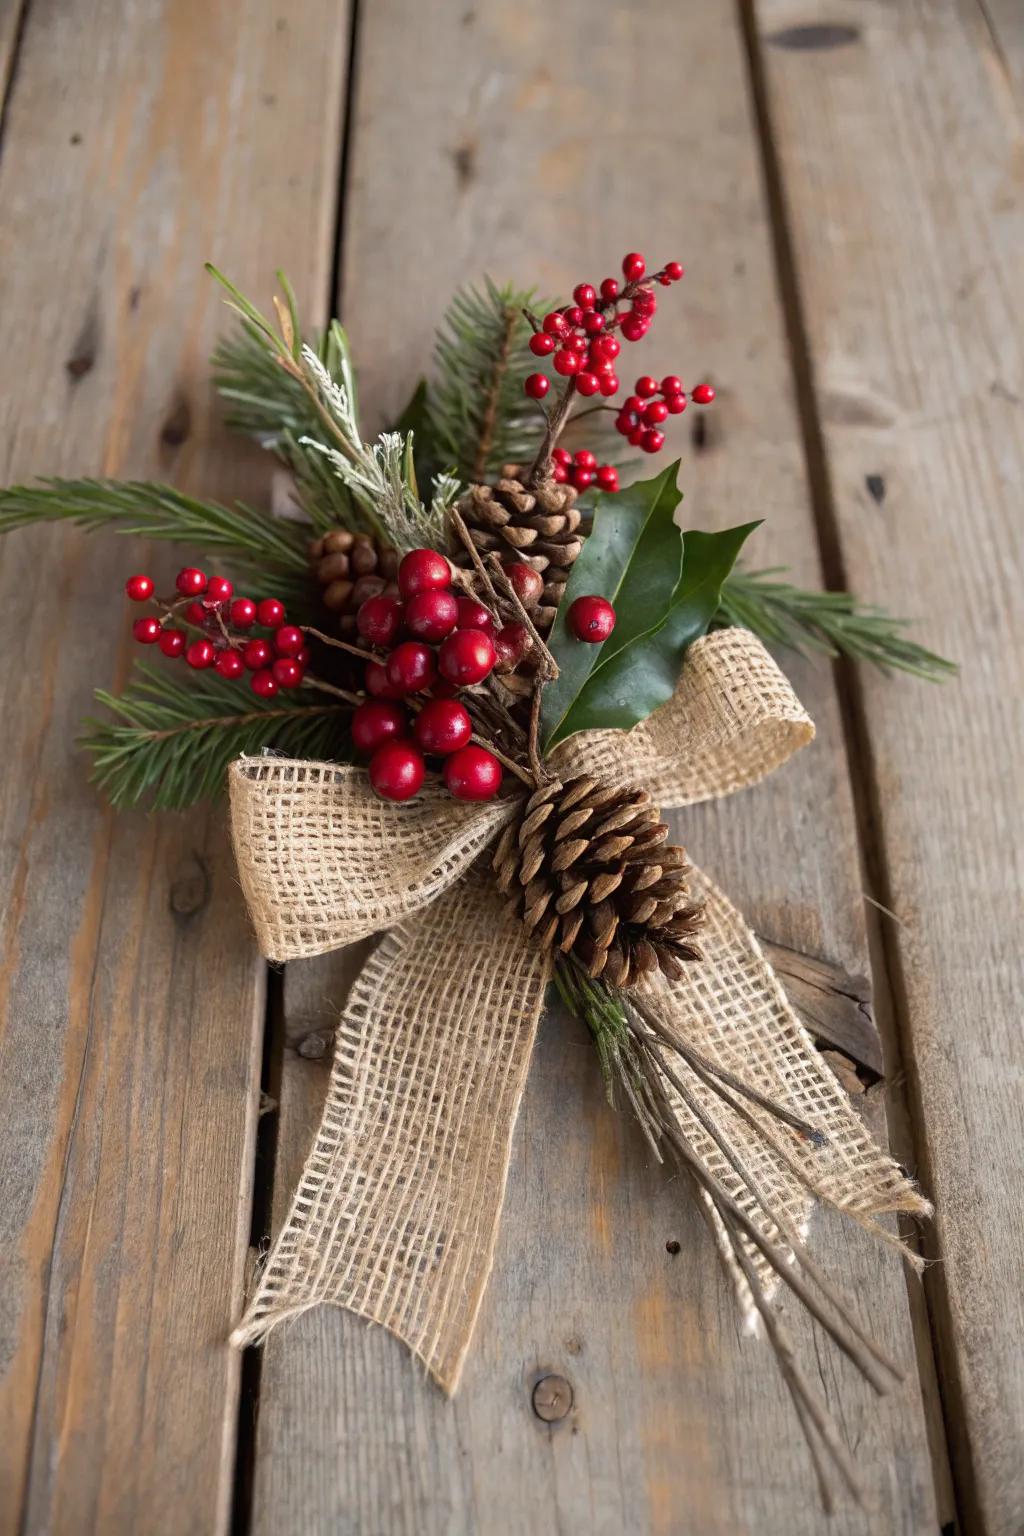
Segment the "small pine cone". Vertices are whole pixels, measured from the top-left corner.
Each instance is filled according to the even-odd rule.
[[[558,600],[572,565],[582,549],[582,538],[578,531],[582,515],[574,505],[578,491],[549,478],[529,490],[520,478],[520,466],[505,465],[501,477],[494,485],[472,484],[459,503],[459,510],[476,547],[485,554],[496,550],[504,561],[522,561],[545,575],[545,589],[532,616],[539,629],[546,631],[553,619]]]
[[[337,617],[337,627],[342,636],[354,633],[356,612],[365,599],[395,587],[400,556],[396,549],[371,535],[338,528],[316,539],[310,546],[309,553],[315,579],[320,587],[323,606]]]
[[[688,866],[684,849],[666,844],[668,829],[646,790],[606,783],[585,775],[543,786],[529,798],[519,819],[506,827],[492,861],[500,891],[512,894],[515,907],[530,931],[544,944],[574,955],[592,977],[601,977],[614,988],[631,987],[658,968],[672,980],[683,975],[683,963],[703,958],[694,938],[703,920],[703,909],[689,900]]]

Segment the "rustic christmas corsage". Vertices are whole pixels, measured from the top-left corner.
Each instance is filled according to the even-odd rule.
[[[828,1500],[830,1462],[855,1493],[857,1473],[820,1395],[794,1355],[771,1293],[787,1286],[881,1392],[896,1374],[812,1258],[804,1240],[813,1199],[826,1200],[890,1243],[884,1213],[927,1211],[926,1201],[868,1134],[794,1013],[755,939],[733,907],[671,840],[663,812],[752,785],[813,737],[813,726],[763,642],[812,647],[936,677],[950,666],[906,638],[902,624],[842,593],[809,593],[735,563],[755,523],[712,533],[679,526],[677,466],[620,487],[622,445],[656,455],[675,416],[713,404],[712,385],[641,376],[619,405],[624,349],[644,339],[664,290],[684,276],[676,261],[653,273],[631,252],[618,278],[578,285],[566,305],[487,286],[456,297],[438,341],[436,379],[418,387],[397,428],[368,446],[360,434],[347,340],[338,323],[306,345],[287,283],[273,324],[227,284],[242,327],[215,355],[216,379],[236,427],[262,441],[290,470],[290,494],[275,515],[196,501],[162,485],[56,480],[0,492],[0,529],[50,517],[200,545],[231,577],[186,566],[165,598],[146,574],[128,579],[127,597],[146,608],[132,633],[180,669],[142,668],[87,736],[97,778],[115,802],[180,807],[229,783],[232,829],[242,885],[264,955],[287,962],[380,934],[342,1014],[324,1115],[288,1215],[262,1269],[234,1341],[249,1344],[282,1320],[325,1301],[348,1307],[400,1336],[446,1390],[455,1390],[491,1265],[516,1115],[549,982],[590,1030],[609,1089],[635,1111],[653,1154],[686,1172],[748,1317],[772,1342]]]

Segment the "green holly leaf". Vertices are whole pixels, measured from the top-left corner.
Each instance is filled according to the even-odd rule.
[[[619,590],[628,597],[625,614],[614,594],[614,583],[605,588],[587,585],[588,571],[576,576],[587,554],[588,540],[574,570],[552,633],[552,648],[563,671],[557,681],[546,690],[542,718],[542,737],[545,753],[580,730],[631,728],[672,697],[687,647],[707,630],[720,603],[721,589],[745,541],[760,522],[712,534],[693,529],[682,535],[682,572],[667,605],[649,591],[646,596],[624,581]],[[600,647],[578,642],[568,634],[566,615],[574,596],[597,591],[616,604],[618,622],[612,636]]]

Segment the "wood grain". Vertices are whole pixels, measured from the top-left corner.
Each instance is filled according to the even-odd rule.
[[[687,1195],[650,1162],[627,1114],[608,1111],[587,1040],[553,1011],[544,1025],[519,1127],[496,1266],[459,1396],[447,1404],[391,1338],[329,1308],[307,1314],[271,1337],[264,1351],[257,1450],[255,1530],[268,1536],[288,1523],[309,1532],[595,1531],[820,1531],[822,1518],[809,1465],[767,1347],[739,1337],[734,1303]],[[713,379],[721,392],[698,449],[682,431],[688,516],[697,524],[734,522],[755,510],[769,519],[758,557],[788,561],[803,580],[820,579],[740,37],[732,9],[653,3],[636,13],[572,0],[554,11],[537,0],[428,9],[405,0],[380,0],[362,17],[340,298],[361,365],[362,396],[381,418],[401,405],[417,367],[426,365],[438,311],[455,285],[485,271],[562,292],[583,276],[596,281],[631,247],[690,266],[686,284],[662,301],[661,325],[639,366]],[[769,785],[681,818],[691,851],[740,903],[761,934],[855,975],[868,971],[855,829],[840,719],[828,671],[799,665],[792,672],[819,725],[819,743]],[[836,1223],[815,1223],[816,1247],[909,1373],[904,1391],[881,1405],[820,1347],[821,1383],[877,1495],[874,1530],[934,1531],[937,1519],[903,1278],[896,1262]],[[278,1176],[291,1186],[316,1122],[325,1068],[285,1057]],[[315,996],[317,1018],[341,995],[344,963],[311,964],[290,1006],[301,1015]],[[554,1373],[570,1383],[575,1406],[560,1422],[542,1423],[531,1406],[537,1380]],[[837,1533],[866,1529],[848,1508],[832,1522]],[[801,1347],[815,1360],[812,1331],[794,1316]]]
[[[4,971],[0,980],[0,1073],[6,1106],[0,1124],[0,1526],[25,1532],[214,1532],[226,1529],[234,1459],[239,1364],[224,1342],[239,1305],[247,1235],[264,973],[251,943],[218,812],[179,818],[114,817],[89,787],[75,740],[94,687],[124,676],[129,657],[119,588],[131,568],[175,569],[168,553],[54,529],[13,535],[4,543],[0,598],[8,663],[0,672],[7,764],[0,791]],[[28,14],[6,117],[0,180],[0,221],[4,230],[3,481],[45,473],[146,473],[210,492],[258,493],[267,476],[256,455],[228,449],[212,409],[205,359],[224,312],[201,267],[208,255],[253,289],[267,291],[275,263],[288,263],[298,284],[322,294],[329,269],[343,42],[341,7],[318,3],[292,18],[253,0],[210,6],[184,0],[126,7],[104,0],[69,7],[40,0]]]
[[[774,129],[789,208],[841,558],[854,589],[919,618],[922,638],[962,663],[961,679],[940,689],[862,676],[859,699],[881,897],[900,919],[884,926],[925,1177],[938,1206],[928,1281],[965,1528],[1001,1534],[1024,1529],[1024,1289],[1024,1242],[1019,1195],[1024,1167],[1020,967],[1022,648],[1021,606],[1024,373],[1019,310],[1024,221],[1021,114],[1005,47],[1021,37],[1019,8],[954,3],[833,5],[757,0]],[[824,16],[857,21],[856,45],[815,59],[771,47],[779,27]],[[883,500],[865,493],[869,473],[884,484]]]

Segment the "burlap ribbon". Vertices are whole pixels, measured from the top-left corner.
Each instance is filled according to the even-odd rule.
[[[445,1390],[454,1392],[490,1271],[515,1123],[552,962],[502,904],[481,855],[515,809],[506,801],[467,806],[432,788],[404,807],[375,800],[360,769],[269,758],[237,761],[230,774],[232,827],[241,880],[264,955],[279,962],[315,955],[387,929],[356,982],[341,1019],[323,1119],[286,1219],[233,1341],[251,1343],[284,1319],[325,1301],[341,1305],[392,1330],[422,1360]],[[914,1187],[870,1138],[796,1017],[752,934],[723,894],[698,874],[707,909],[703,963],[689,968],[683,982],[657,982],[658,1007],[694,1047],[826,1133],[821,1147],[791,1133],[763,1114],[736,1113],[698,1082],[693,1090],[698,1106],[742,1155],[743,1179],[693,1109],[672,1093],[679,1124],[706,1165],[773,1239],[801,1240],[814,1194],[888,1236],[876,1219],[884,1211],[928,1209]],[[606,778],[643,783],[667,809],[714,798],[758,781],[813,737],[813,726],[777,666],[754,636],[729,628],[692,646],[674,699],[629,733],[603,732],[572,738],[557,753],[558,771],[593,770]]]

